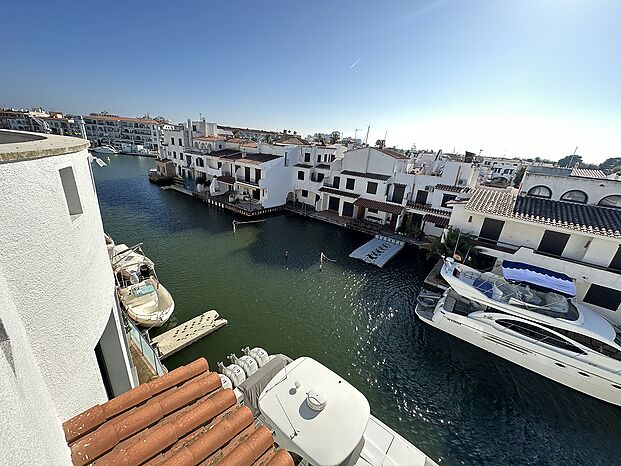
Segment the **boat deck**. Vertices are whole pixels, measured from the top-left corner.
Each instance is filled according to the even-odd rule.
[[[210,310],[162,334],[152,338],[152,342],[155,343],[160,354],[160,358],[163,359],[171,355],[192,344],[202,338],[214,332],[228,323],[226,319],[220,318],[216,311]]]

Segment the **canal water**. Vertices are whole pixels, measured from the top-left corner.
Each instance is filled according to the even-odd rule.
[[[293,358],[304,355],[313,357],[343,376],[367,396],[373,413],[441,464],[502,464],[531,465],[621,464],[621,410],[563,387],[425,326],[414,318],[415,296],[432,265],[415,249],[406,249],[382,269],[348,258],[348,254],[369,238],[326,223],[289,214],[276,215],[259,224],[239,226],[235,236],[232,231],[233,215],[172,191],[163,191],[148,182],[146,175],[154,160],[140,157],[112,156],[108,167],[93,166],[105,230],[117,241],[132,245],[142,241],[144,251],[156,264],[158,276],[174,297],[177,310],[162,331],[213,308],[229,321],[229,325],[165,361],[170,370],[204,355],[213,369],[232,351],[240,355],[242,346],[261,346],[271,353],[283,352]],[[321,251],[336,262],[324,263],[323,271],[318,270]]]

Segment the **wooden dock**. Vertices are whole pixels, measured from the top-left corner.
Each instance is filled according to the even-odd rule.
[[[175,353],[224,326],[229,322],[225,319],[221,318],[215,310],[210,310],[162,334],[155,337],[151,340],[157,347],[160,354],[160,358],[163,359]]]

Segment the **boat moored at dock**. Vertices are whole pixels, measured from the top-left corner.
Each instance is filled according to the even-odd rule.
[[[598,399],[621,406],[621,329],[597,313],[571,297],[573,286],[569,277],[537,268],[532,275],[525,271],[532,269],[526,264],[517,284],[491,272],[480,272],[448,258],[442,267],[441,275],[451,287],[440,297],[428,295],[417,302],[416,313],[423,322],[550,379]],[[511,264],[507,264],[504,277],[516,277]]]
[[[225,367],[223,363],[218,363],[223,388],[233,388],[239,403],[247,406],[258,416],[258,420],[273,432],[275,442],[292,454],[295,464],[321,466],[351,465],[358,466],[435,466],[434,462],[416,447],[371,414],[369,402],[363,394],[343,378],[311,357],[301,357],[294,360],[282,354],[270,355],[262,348],[242,349],[244,355],[238,358],[233,353],[229,358],[233,363]]]
[[[140,325],[146,327],[158,327],[164,324],[170,317],[174,311],[174,300],[168,291],[159,281],[155,272],[154,263],[142,252],[140,244],[130,247],[123,244],[116,245],[107,239],[111,262],[117,285],[117,293],[122,306],[130,318]]]

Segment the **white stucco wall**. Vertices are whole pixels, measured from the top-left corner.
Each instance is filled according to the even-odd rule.
[[[603,198],[609,195],[621,195],[621,181],[602,179],[592,179],[588,178],[555,176],[531,173],[527,172],[520,187],[520,192],[528,192],[531,188],[541,185],[546,186],[551,189],[552,193],[551,199],[555,200],[559,200],[562,195],[571,190],[580,190],[587,194],[588,198],[587,204],[597,204]]]
[[[40,465],[57,465],[70,464],[70,451],[66,444],[59,416],[40,370],[38,361],[30,343],[30,339],[23,326],[12,298],[6,278],[13,271],[4,269],[0,263],[0,319],[9,340],[1,343],[3,349],[0,354],[0,464],[7,465],[35,464]]]
[[[0,244],[0,264],[11,273],[6,274],[7,288],[59,417],[63,420],[107,399],[94,349],[100,338],[108,321],[114,300],[114,281],[103,237],[103,230],[98,203],[91,177],[87,150],[75,153],[0,164]],[[75,219],[70,217],[58,169],[72,166],[83,212]]]

